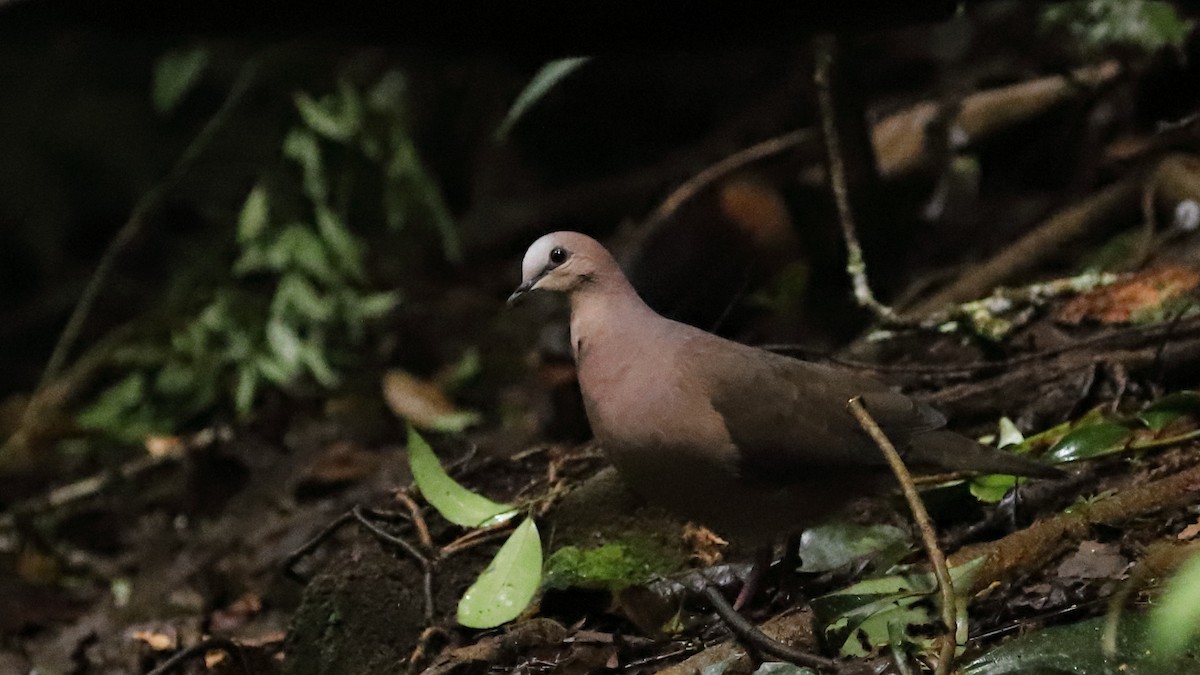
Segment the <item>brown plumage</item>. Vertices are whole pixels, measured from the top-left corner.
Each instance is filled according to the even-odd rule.
[[[1046,477],[1060,474],[1056,469],[984,446],[943,428],[946,419],[933,408],[894,391],[881,382],[852,371],[794,359],[733,342],[658,315],[641,300],[610,254],[596,241],[580,233],[558,232],[541,237],[529,249],[523,261],[523,281],[509,302],[534,289],[566,293],[571,307],[571,339],[588,418],[598,441],[629,486],[647,500],[714,528],[721,534],[761,543],[779,534],[812,525],[855,498],[881,491],[892,478],[882,455],[845,407],[850,397],[859,396],[914,470],[972,471]]]

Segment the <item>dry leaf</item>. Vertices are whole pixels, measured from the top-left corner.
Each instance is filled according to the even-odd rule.
[[[458,409],[437,386],[402,370],[392,370],[385,374],[382,384],[384,397],[388,405],[395,414],[407,420],[419,428],[438,431],[457,431],[478,422],[478,414]]]
[[[1082,294],[1060,307],[1056,314],[1056,319],[1061,322],[1074,325],[1089,320],[1107,324],[1129,322],[1139,314],[1152,311],[1160,307],[1167,301],[1181,296],[1200,285],[1200,273],[1193,269],[1178,265],[1168,265],[1154,268]]]
[[[177,645],[177,635],[173,632],[166,632],[153,630],[139,629],[130,632],[130,637],[146,644],[155,651],[163,651],[175,649]]]
[[[711,530],[705,527],[696,525],[690,522],[684,525],[683,537],[685,542],[692,551],[693,557],[703,566],[707,567],[717,564],[722,558],[722,550],[729,543]]]

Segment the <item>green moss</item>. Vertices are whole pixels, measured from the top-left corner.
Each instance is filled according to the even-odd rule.
[[[547,562],[544,583],[546,587],[559,589],[573,587],[604,589],[615,592],[627,587],[646,582],[656,576],[669,574],[679,570],[682,566],[676,551],[670,550],[651,537],[632,536],[587,549],[574,546],[566,546],[553,553]]]

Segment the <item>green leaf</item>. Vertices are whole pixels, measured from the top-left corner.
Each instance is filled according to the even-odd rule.
[[[1125,449],[1133,438],[1133,430],[1117,421],[1105,420],[1096,423],[1074,429],[1065,436],[1046,453],[1045,459],[1051,463],[1068,462],[1111,454]]]
[[[1189,646],[1195,644],[1200,633],[1200,554],[1193,554],[1170,580],[1165,592],[1150,614],[1149,634],[1154,651],[1167,658],[1174,658],[1183,654]]]
[[[505,140],[512,128],[530,108],[555,86],[590,60],[590,56],[553,60],[543,65],[517,97],[507,113],[496,134],[496,140],[501,141]]]
[[[357,298],[354,307],[354,313],[358,319],[363,320],[375,319],[385,315],[393,310],[401,300],[398,291],[384,291],[365,295]]]
[[[498,626],[517,617],[528,605],[535,595],[540,583],[542,562],[542,549],[539,532],[532,518],[521,523],[500,549],[489,565],[465,593],[458,604],[457,619],[462,626],[483,629]]]
[[[267,326],[266,334],[268,343],[271,348],[273,354],[281,365],[290,370],[296,368],[301,362],[302,341],[292,327],[279,320],[272,320]]]
[[[283,155],[298,163],[302,169],[305,192],[314,203],[319,204],[328,203],[328,188],[325,175],[324,164],[318,139],[312,132],[304,129],[294,129],[286,136],[283,146]]]
[[[861,656],[866,653],[858,636],[875,648],[890,645],[898,628],[892,626],[898,622],[912,643],[922,645],[931,643],[917,628],[936,622],[931,605],[919,602],[936,592],[936,579],[932,573],[900,574],[865,580],[845,589],[814,599],[811,604],[827,640],[846,656]],[[965,641],[968,597],[972,577],[984,561],[981,557],[949,569],[957,598],[959,642]]]
[[[1166,395],[1150,404],[1138,414],[1137,418],[1145,424],[1152,431],[1159,432],[1178,419],[1188,416],[1200,418],[1200,392],[1186,390]]]
[[[863,526],[848,523],[830,523],[805,530],[801,537],[800,550],[801,570],[805,572],[823,572],[838,569],[856,560],[881,551],[899,543],[908,543],[909,537],[903,529],[888,525]]]
[[[1020,480],[1015,476],[999,474],[977,476],[972,479],[969,486],[970,493],[980,501],[987,503],[999,502]]]
[[[1025,439],[1023,435],[1009,417],[1003,417],[999,420],[998,427],[998,448],[1004,448],[1021,444]]]
[[[463,487],[446,473],[429,445],[410,424],[408,431],[408,454],[410,468],[416,485],[427,502],[449,521],[463,527],[485,527],[507,521],[517,514],[517,510],[510,506],[494,502]],[[539,549],[539,568],[540,572],[540,553]]]
[[[156,112],[164,114],[174,109],[187,93],[191,91],[198,82],[209,62],[209,51],[203,48],[195,48],[188,50],[177,50],[166,53],[159,59],[154,72],[151,99]]]
[[[105,430],[115,430],[128,412],[144,402],[146,379],[142,372],[133,372],[118,383],[103,391],[92,404],[80,411],[77,416],[78,423],[85,428]]]
[[[323,323],[333,319],[335,309],[333,301],[325,297],[302,275],[295,273],[286,273],[280,279],[271,305],[270,314],[275,317],[284,317],[293,311],[309,321]]]
[[[1147,635],[1149,622],[1143,615],[1125,615],[1121,621],[1116,654],[1108,657],[1100,647],[1105,624],[1104,616],[1075,623],[1049,627],[1014,638],[964,666],[961,671],[965,675],[1025,675],[1029,674],[1064,675],[1177,675],[1200,672],[1200,644],[1192,640],[1190,653],[1173,662],[1160,659]]]
[[[362,260],[362,248],[358,241],[333,210],[323,205],[319,205],[316,209],[316,223],[319,234],[333,255],[342,271],[351,279],[357,281],[362,281],[365,276]]]
[[[237,413],[243,416],[249,413],[253,405],[257,391],[259,380],[259,372],[255,367],[250,366],[239,368],[236,381],[234,397],[234,406]]]
[[[309,128],[327,138],[341,142],[346,142],[355,136],[361,129],[363,113],[362,106],[358,93],[350,82],[341,79],[338,94],[324,97],[318,102],[305,92],[297,92],[293,98],[302,119]]]
[[[247,243],[259,237],[265,230],[269,222],[269,196],[265,186],[257,185],[249,193],[239,215],[237,238],[240,243]]]

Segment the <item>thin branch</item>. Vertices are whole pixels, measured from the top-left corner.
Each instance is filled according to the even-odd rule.
[[[405,539],[393,535],[383,530],[369,520],[360,506],[356,506],[351,511],[352,516],[372,533],[381,540],[399,547],[418,563],[423,575],[424,617],[427,622],[432,623],[436,610],[433,594],[433,578],[434,565],[432,560]]]
[[[703,190],[719,180],[745,167],[765,159],[779,155],[816,139],[816,135],[813,129],[800,129],[759,142],[724,158],[701,171],[677,187],[655,210],[646,220],[643,226],[643,231],[650,231],[658,225],[672,217],[677,210]]]
[[[284,575],[299,583],[307,583],[306,579],[295,570],[295,565],[303,558],[315,551],[321,544],[332,536],[342,527],[355,518],[354,514],[348,511],[331,522],[316,535],[284,558],[282,564]]]
[[[821,36],[814,40],[816,65],[814,75],[827,161],[829,183],[833,193],[847,250],[847,273],[851,276],[855,298],[859,305],[869,310],[882,322],[889,325],[907,325],[896,312],[876,299],[869,283],[863,251],[858,238],[853,211],[850,203],[846,167],[842,152],[842,140],[838,126],[833,86],[834,56],[836,43],[834,36]]]
[[[122,253],[141,233],[148,217],[179,184],[225,125],[256,80],[259,68],[259,59],[251,58],[242,68],[221,105],[187,146],[165,178],[142,196],[135,204],[128,219],[117,232],[102,255],[92,276],[75,306],[47,363],[38,386],[40,392],[60,372],[76,342],[102,288]]]
[[[738,638],[750,647],[760,650],[762,653],[788,661],[794,664],[838,673],[843,671],[842,664],[835,660],[798,650],[768,636],[733,609],[715,585],[704,583],[702,589],[703,595],[721,618]]]
[[[935,671],[936,675],[945,675],[950,672],[956,648],[957,620],[956,598],[945,555],[938,545],[937,538],[931,519],[915,486],[912,477],[897,450],[877,423],[866,409],[858,396],[847,402],[848,409],[881,450],[901,486],[902,491],[921,534],[923,543],[934,570],[939,585],[941,617],[947,634],[942,641],[938,662]]]

